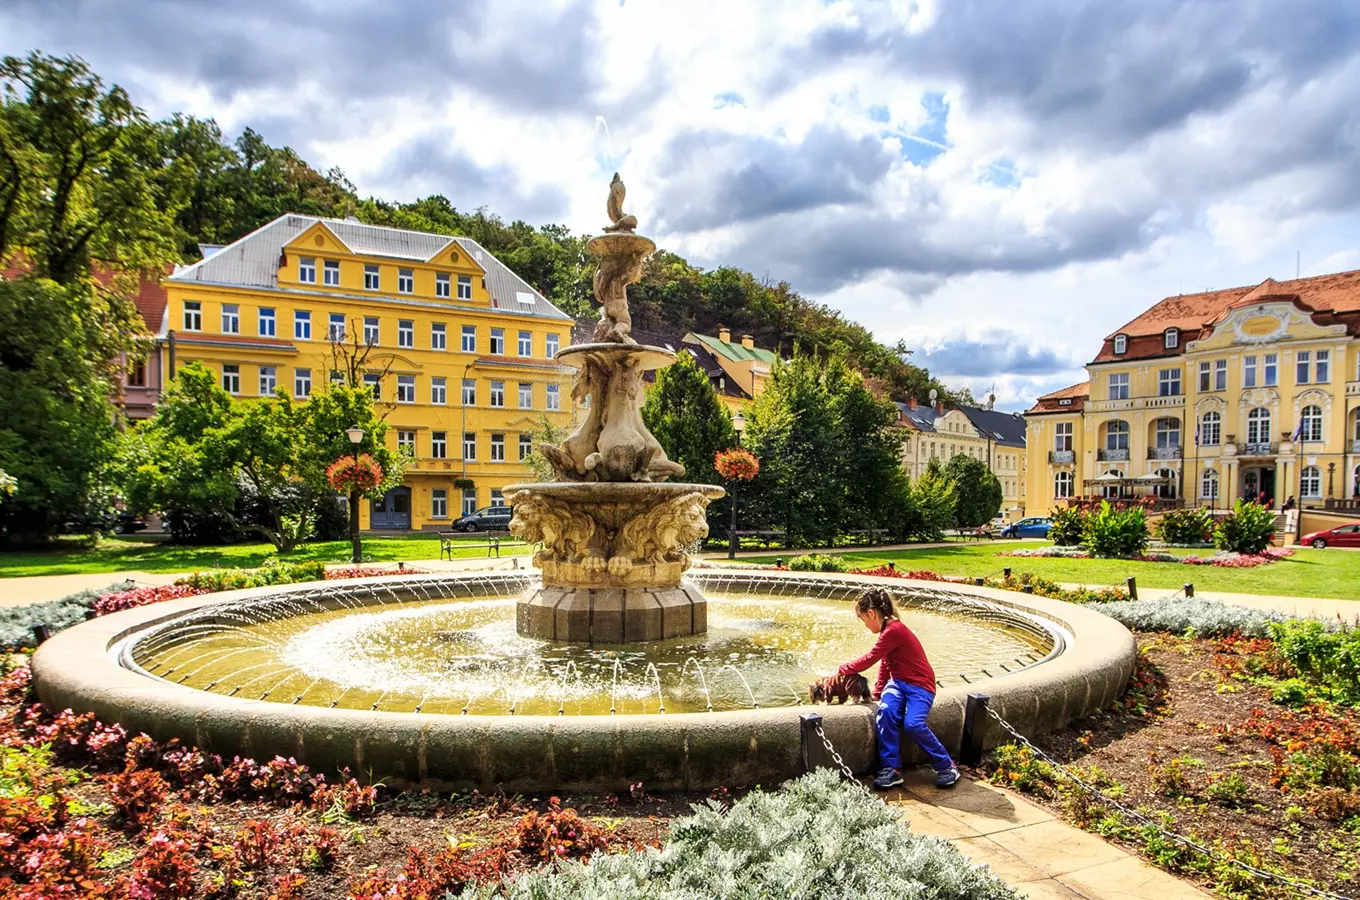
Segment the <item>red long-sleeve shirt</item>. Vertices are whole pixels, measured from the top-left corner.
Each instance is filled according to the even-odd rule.
[[[881,662],[873,695],[875,699],[879,696],[890,678],[921,687],[933,693],[936,691],[936,677],[919,640],[912,631],[899,620],[893,619],[880,631],[874,645],[866,654],[841,666],[837,674],[844,675],[865,671],[876,662]]]

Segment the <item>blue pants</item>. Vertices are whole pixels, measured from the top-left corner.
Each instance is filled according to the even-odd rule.
[[[937,772],[947,770],[954,765],[947,751],[926,724],[926,719],[934,700],[934,693],[923,688],[894,678],[884,688],[877,708],[876,723],[879,752],[882,768],[902,769],[900,746],[901,735],[905,733],[926,755]]]

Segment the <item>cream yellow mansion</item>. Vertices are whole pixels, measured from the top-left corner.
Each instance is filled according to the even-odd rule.
[[[570,341],[572,320],[473,240],[299,215],[286,214],[225,248],[206,247],[204,260],[170,274],[163,283],[167,296],[160,323],[156,369],[170,374],[194,360],[215,371],[227,392],[240,397],[267,396],[280,387],[303,399],[336,377],[330,337],[359,334],[371,347],[366,378],[386,415],[388,445],[407,448],[415,455],[403,485],[360,510],[362,528],[445,528],[462,513],[501,502],[504,485],[526,478],[532,431],[544,415],[562,427],[570,423],[570,371],[553,362],[556,352]]]
[[[957,454],[969,455],[985,463],[997,478],[1002,489],[1001,513],[1012,520],[1023,514],[1026,461],[1025,439],[1026,433],[1025,421],[1019,414],[997,411],[992,408],[994,398],[989,397],[985,407],[963,406],[946,408],[940,403],[928,405],[915,402],[899,403],[899,426],[906,429],[907,435],[902,446],[902,468],[913,481],[922,475],[933,458],[944,464]]]
[[[1041,397],[1027,413],[1027,514],[1042,514],[1073,496],[1157,495],[1180,504],[1225,507],[1241,496],[1269,499],[1278,509],[1291,498],[1306,507],[1360,493],[1360,270],[1164,299],[1110,335],[1087,367],[1089,381]]]

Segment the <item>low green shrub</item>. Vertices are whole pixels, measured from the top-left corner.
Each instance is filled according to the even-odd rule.
[[[831,770],[821,769],[786,784],[780,791],[754,791],[727,810],[715,801],[693,806],[694,814],[674,821],[664,847],[629,853],[595,855],[589,862],[566,862],[549,871],[527,873],[501,882],[471,886],[458,895],[466,900],[506,896],[512,900],[601,900],[625,897],[635,900],[701,897],[799,897],[829,900],[871,897],[911,897],[926,900],[1012,900],[1019,896],[986,867],[974,865],[950,844],[934,837],[911,834],[896,809],[862,793]]]
[[[1213,532],[1213,542],[1218,548],[1245,554],[1257,554],[1269,547],[1275,530],[1275,514],[1254,502],[1246,502],[1240,499],[1235,502],[1233,512],[1222,518]]]
[[[1350,704],[1360,703],[1360,631],[1349,628],[1330,629],[1325,623],[1313,620],[1290,620],[1272,624],[1269,635],[1275,640],[1277,650],[1297,671],[1301,676],[1317,684],[1334,699]]]
[[[1083,541],[1094,557],[1125,558],[1140,555],[1146,548],[1149,537],[1146,515],[1141,507],[1130,507],[1122,510],[1114,508],[1108,501],[1103,501],[1098,511],[1087,518],[1083,534]]]
[[[848,568],[842,557],[822,554],[804,554],[790,560],[788,568],[792,571],[825,572],[845,572]]]
[[[1068,507],[1055,510],[1051,513],[1052,524],[1049,533],[1049,537],[1056,546],[1075,546],[1081,543],[1086,526],[1087,514],[1080,509]]]
[[[1272,625],[1288,621],[1282,614],[1196,598],[1177,598],[1173,599],[1091,603],[1090,608],[1109,616],[1132,630],[1146,632],[1192,633],[1202,637],[1216,637],[1239,633],[1253,637],[1268,637]]]
[[[1158,537],[1167,544],[1199,544],[1211,542],[1214,525],[1212,516],[1207,509],[1196,507],[1169,511],[1162,518],[1158,524]]]
[[[195,573],[180,579],[176,583],[211,592],[234,590],[309,581],[325,580],[325,567],[322,562],[316,561],[289,563],[272,560],[262,567],[254,570],[232,569],[221,569]]]
[[[83,621],[97,599],[106,594],[129,590],[136,586],[130,580],[111,584],[106,587],[78,592],[56,600],[22,606],[0,608],[0,651],[11,651],[34,646],[32,627],[38,624],[47,624],[53,633]]]

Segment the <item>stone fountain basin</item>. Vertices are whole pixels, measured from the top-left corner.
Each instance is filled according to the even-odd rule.
[[[32,661],[36,695],[50,708],[94,713],[102,720],[164,740],[175,738],[225,756],[292,756],[321,771],[345,767],[394,785],[419,785],[438,789],[571,790],[619,791],[641,780],[649,789],[698,789],[721,785],[775,784],[801,773],[800,713],[820,712],[825,732],[856,773],[876,767],[872,704],[762,709],[689,714],[586,716],[461,716],[320,708],[222,696],[153,678],[121,664],[122,646],[130,638],[191,612],[223,602],[270,598],[316,589],[314,584],[253,589],[163,602],[95,619],[58,633],[39,648]],[[1106,707],[1122,693],[1134,669],[1135,643],[1127,628],[1098,613],[1058,601],[973,586],[948,585],[953,593],[1042,620],[1063,636],[1063,650],[1045,662],[1022,671],[940,691],[928,723],[953,752],[961,742],[965,696],[976,690],[990,695],[991,707],[1025,734],[1042,734]],[[900,579],[779,572],[777,578],[806,580],[810,586],[885,587],[939,591],[941,584]],[[344,587],[405,586],[427,575],[345,581]],[[729,582],[742,578],[754,591],[776,575],[754,571],[721,575]],[[988,747],[1002,742],[1004,735],[994,726],[985,734]]]

